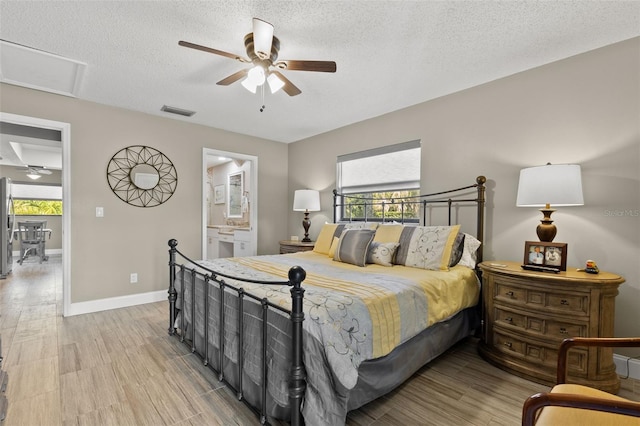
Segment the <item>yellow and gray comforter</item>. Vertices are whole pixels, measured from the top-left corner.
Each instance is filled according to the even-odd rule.
[[[335,378],[348,390],[356,385],[358,374],[357,369],[361,362],[385,356],[397,346],[410,339],[431,325],[448,318],[463,309],[477,304],[479,295],[479,283],[473,270],[459,265],[448,271],[434,271],[400,266],[386,267],[372,264],[362,267],[334,261],[330,258],[310,251],[295,254],[224,259],[201,262],[203,266],[216,270],[223,266],[225,273],[239,277],[260,280],[285,280],[291,266],[300,266],[308,272],[302,287],[305,289],[304,302],[305,319],[303,329],[318,341],[324,349],[324,355]],[[289,309],[291,302],[289,288],[242,284],[245,290]]]

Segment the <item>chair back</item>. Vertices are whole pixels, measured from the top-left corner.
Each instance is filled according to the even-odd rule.
[[[23,222],[18,222],[18,239],[21,243],[32,244],[40,243],[45,241],[45,234],[44,230],[46,227],[47,221],[25,221]]]

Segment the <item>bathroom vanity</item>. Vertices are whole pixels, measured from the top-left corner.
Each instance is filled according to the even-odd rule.
[[[230,257],[241,257],[255,255],[255,243],[252,239],[252,234],[250,228],[246,227],[242,227],[219,225],[208,226],[207,233],[207,259],[223,258]]]

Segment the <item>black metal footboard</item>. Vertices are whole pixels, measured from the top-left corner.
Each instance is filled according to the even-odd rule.
[[[303,363],[302,332],[304,289],[300,286],[307,273],[300,267],[292,267],[288,274],[289,281],[259,281],[234,277],[219,271],[215,271],[199,266],[189,266],[177,263],[176,258],[178,254],[192,265],[197,264],[175,248],[178,244],[177,240],[172,239],[168,242],[169,248],[169,326],[168,331],[170,335],[179,335],[181,341],[191,345],[191,351],[198,354],[205,364],[217,373],[220,380],[225,382],[236,394],[239,400],[243,401],[258,413],[262,424],[267,424],[268,412],[267,402],[268,354],[267,336],[269,327],[268,315],[271,310],[288,317],[291,324],[291,367],[289,373],[288,389],[291,425],[302,425],[301,405],[306,386],[306,375]],[[261,308],[261,366],[260,403],[250,404],[245,397],[243,349],[245,345],[244,324],[245,311],[250,304],[254,307],[257,302]],[[234,282],[280,286],[285,285],[290,286],[292,303],[290,311],[248,292],[239,285],[232,285],[224,280],[231,278]],[[225,377],[225,344],[225,327],[235,328],[233,339],[237,339],[236,370]],[[217,319],[217,357],[211,353],[209,337],[213,334],[209,328],[209,318]],[[204,332],[200,342],[195,334],[196,312],[199,308],[204,312]],[[225,317],[230,308],[238,311],[236,323],[229,325]],[[217,292],[217,303],[210,307],[210,292]],[[190,291],[190,306],[185,306],[185,291]],[[202,293],[203,299],[200,307],[196,296],[198,290]],[[196,282],[202,282],[200,288],[196,289]],[[191,318],[185,318],[188,309]],[[178,278],[179,289],[175,286]],[[211,312],[217,306],[217,312]],[[176,327],[177,320],[181,327]]]

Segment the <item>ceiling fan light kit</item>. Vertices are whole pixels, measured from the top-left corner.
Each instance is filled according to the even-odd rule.
[[[43,166],[25,165],[26,169],[23,171],[26,172],[26,176],[33,180],[37,180],[38,179],[43,175],[50,175],[53,173],[45,167]]]
[[[243,87],[252,93],[256,93],[258,87],[263,86],[266,80],[272,93],[276,92],[281,89],[290,96],[296,96],[302,91],[277,70],[296,71],[335,72],[337,67],[335,62],[331,61],[283,60],[277,61],[280,44],[278,38],[273,35],[274,29],[272,24],[257,18],[253,18],[253,32],[248,34],[243,38],[248,59],[234,54],[180,40],[178,45],[234,59],[244,63],[252,63],[254,67],[241,70],[217,82],[218,85],[226,86],[240,80]]]

